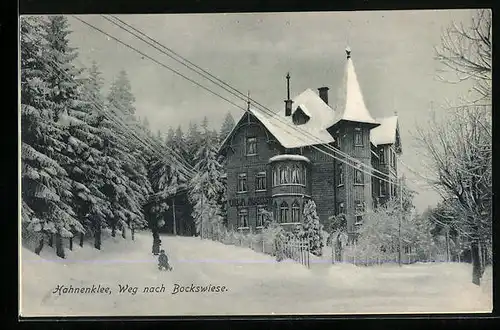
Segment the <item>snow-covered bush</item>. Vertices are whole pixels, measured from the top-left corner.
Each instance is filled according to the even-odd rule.
[[[324,239],[322,234],[323,228],[319,221],[319,218],[316,212],[316,205],[314,201],[310,200],[304,205],[303,216],[303,221],[296,235],[299,238],[307,240],[309,244],[310,252],[317,256],[321,256],[324,244]]]

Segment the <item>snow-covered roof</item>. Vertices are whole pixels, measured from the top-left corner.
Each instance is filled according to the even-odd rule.
[[[292,154],[281,154],[283,155],[278,155],[274,156],[269,159],[269,163],[280,161],[284,161],[288,160],[295,161],[299,161],[310,162],[308,158],[304,156],[300,155]]]
[[[328,133],[327,129],[335,117],[334,111],[311,89],[307,89],[293,99],[293,105],[297,105],[296,110],[299,106],[310,119],[305,123],[299,126],[294,124],[292,116],[285,116],[285,111],[284,107],[280,107],[281,110],[276,113],[272,116],[265,118],[266,123],[263,123],[268,129],[278,140],[285,148],[295,148],[319,144],[330,143],[334,141],[333,137]]]
[[[342,120],[359,122],[371,124],[375,127],[380,125],[371,115],[366,107],[357,78],[353,63],[349,56],[345,68],[344,80],[339,92],[335,105],[331,107],[322,100],[317,93],[310,89],[307,89],[293,99],[292,107],[294,108],[294,113],[299,107],[310,118],[307,122],[298,126],[293,123],[293,116],[285,116],[285,110],[283,105],[270,109],[281,109],[275,113],[265,112],[251,108],[248,111],[260,121],[266,128],[278,141],[282,146],[288,149],[334,142],[334,137],[326,130]],[[221,145],[220,150],[222,150],[233,134],[238,125],[236,125],[232,132],[228,135]]]
[[[353,63],[351,58],[349,57],[346,63],[344,76],[342,84],[338,91],[338,93],[334,108],[337,115],[332,125],[337,123],[342,120],[373,124],[378,127],[378,122],[372,117],[365,104],[363,96],[359,84]]]
[[[285,110],[283,106],[280,107],[281,110],[275,113],[250,108],[248,111],[260,121],[265,127],[278,141],[284,148],[296,148],[313,145],[329,143],[334,141],[333,137],[328,133],[327,129],[331,124],[335,117],[334,111],[311,89],[307,89],[293,99],[294,103],[299,105],[302,109],[310,118],[307,122],[299,126],[295,125],[291,116],[285,116]],[[220,150],[224,147],[239,125],[236,125],[231,132],[221,144]],[[245,116],[245,113],[240,120]]]
[[[377,118],[377,120],[380,124],[380,126],[373,128],[370,132],[370,141],[376,146],[386,144],[392,144],[396,143],[396,139],[398,124],[398,116],[392,116],[388,117],[382,118]]]

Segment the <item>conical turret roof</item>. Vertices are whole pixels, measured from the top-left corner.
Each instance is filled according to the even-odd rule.
[[[350,48],[346,49],[347,57],[343,81],[339,89],[336,102],[334,108],[336,115],[335,121],[333,122],[332,126],[342,121],[348,121],[371,124],[375,127],[380,125],[371,115],[365,104],[363,96],[357,77],[353,62],[350,55]]]

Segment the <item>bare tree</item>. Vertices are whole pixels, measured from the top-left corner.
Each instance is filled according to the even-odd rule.
[[[426,126],[417,128],[417,140],[424,155],[429,161],[426,174],[433,176],[429,182],[435,190],[439,192],[445,201],[449,201],[448,206],[464,216],[455,217],[453,225],[470,238],[473,258],[473,282],[479,285],[484,267],[481,255],[485,247],[491,250],[492,218],[491,208],[492,196],[492,134],[491,107],[480,105],[475,106],[467,105],[441,112],[439,118],[435,113],[428,122]]]
[[[474,89],[480,97],[473,101],[478,105],[478,102],[491,105],[492,58],[492,12],[488,9],[483,9],[478,11],[472,16],[470,25],[466,26],[462,23],[458,24],[454,22],[442,33],[440,47],[436,47],[437,59],[444,64],[447,70],[457,77],[456,81],[449,78],[439,77],[443,80],[449,82],[459,82],[470,79],[474,80]]]

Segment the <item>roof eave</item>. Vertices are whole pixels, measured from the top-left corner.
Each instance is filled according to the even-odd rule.
[[[377,127],[381,125],[380,123],[374,122],[364,122],[348,120],[344,119],[341,119],[336,122],[328,127],[327,130],[328,131],[332,130],[339,126],[342,123],[348,123],[361,124],[367,126],[368,126],[369,129],[372,129]]]

